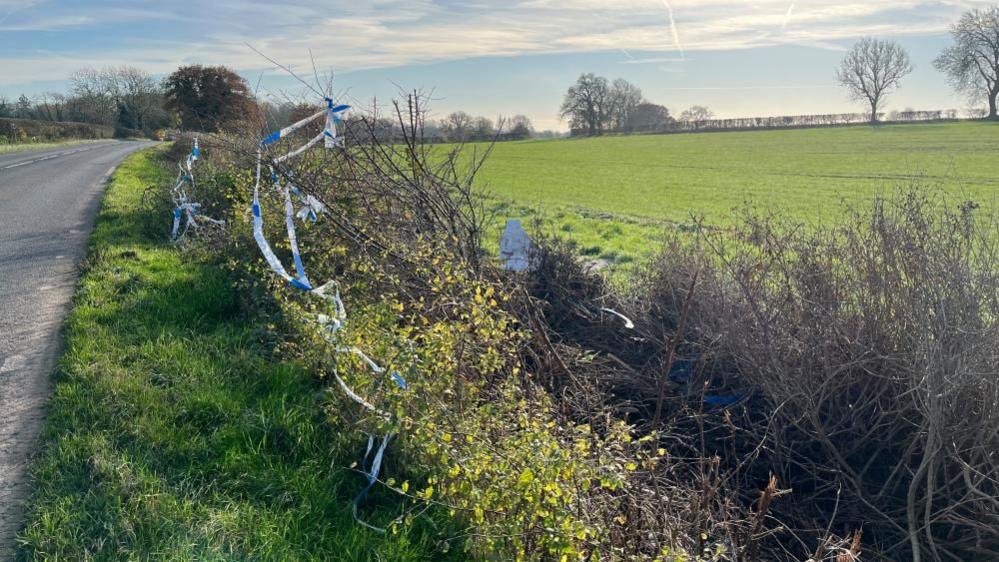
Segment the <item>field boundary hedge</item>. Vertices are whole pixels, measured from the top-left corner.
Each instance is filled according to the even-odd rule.
[[[108,139],[116,137],[114,127],[83,123],[71,122],[55,122],[5,118],[0,118],[0,144],[15,144],[72,140],[87,140]]]

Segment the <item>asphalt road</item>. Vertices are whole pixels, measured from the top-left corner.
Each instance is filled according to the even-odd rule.
[[[14,534],[19,530],[23,509],[29,490],[26,480],[26,465],[37,445],[50,391],[50,379],[61,344],[60,328],[77,283],[79,264],[85,256],[88,239],[107,178],[127,154],[152,144],[147,142],[106,142],[0,155],[0,560],[11,559]]]

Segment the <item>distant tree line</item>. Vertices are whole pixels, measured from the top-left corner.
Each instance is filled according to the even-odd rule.
[[[160,129],[179,128],[192,131],[215,132],[250,125],[272,130],[315,113],[316,105],[292,102],[276,103],[257,99],[244,79],[232,70],[222,66],[187,65],[181,67],[160,81],[140,69],[128,66],[81,70],[73,74],[69,93],[43,93],[31,98],[23,94],[14,102],[0,96],[0,118],[13,118],[47,122],[74,122],[114,127],[121,134],[149,134]],[[554,131],[537,131],[529,118],[523,114],[496,120],[473,116],[463,111],[456,111],[438,119],[428,119],[423,123],[425,141],[438,143],[519,140],[560,136]],[[374,135],[387,142],[402,137],[394,119],[366,117],[366,122],[348,118],[347,129],[354,135]]]
[[[143,70],[129,66],[81,69],[71,76],[69,93],[47,92],[30,98],[23,94],[14,102],[0,97],[0,118],[13,118],[49,122],[74,122],[113,127],[121,134],[148,134],[156,130],[177,127],[202,131],[216,131],[233,123],[258,115],[257,105],[246,82],[235,72],[224,67],[191,66],[183,66],[160,82]]]
[[[510,118],[501,118],[494,122],[491,118],[479,116],[475,117],[463,111],[455,111],[438,120],[430,119],[425,124],[425,135],[437,140],[441,140],[445,142],[462,142],[504,140],[526,140],[534,137],[536,133],[533,125],[530,119],[523,115],[516,115]]]
[[[875,125],[885,119],[884,103],[913,69],[909,54],[897,42],[868,37],[860,40],[847,52],[836,71],[836,78],[853,100],[863,102],[867,109],[865,114],[850,113],[844,114],[762,117],[715,120],[709,108],[696,106],[684,111],[675,119],[671,117],[667,108],[646,100],[640,88],[623,79],[611,80],[591,73],[583,74],[567,91],[560,109],[560,117],[568,122],[572,135],[588,136],[642,132],[683,132],[687,131],[824,126],[867,122]],[[956,91],[965,94],[972,105],[987,102],[988,110],[969,109],[967,117],[999,120],[999,6],[968,11],[951,28],[953,43],[934,62],[934,66],[945,74]],[[907,109],[891,112],[886,116],[892,122],[926,121],[958,118],[958,110],[918,111]]]
[[[869,123],[871,119],[870,113],[843,113],[841,114],[818,114],[721,119],[693,120],[678,120],[672,123],[671,127],[661,132],[680,132],[751,129],[773,129],[819,127]],[[893,122],[898,123],[955,120],[961,117],[957,109],[943,110],[919,111],[911,109],[886,113],[879,112],[876,116],[878,122]],[[984,112],[969,111],[966,115],[972,118],[984,117]]]
[[[164,95],[159,83],[147,73],[135,67],[123,66],[101,69],[86,69],[76,72],[71,78],[70,93],[46,92],[31,98],[22,94],[14,103],[0,97],[0,117],[24,119],[53,122],[75,122],[106,126],[132,131],[147,131],[168,126],[172,123],[172,117],[165,107]]]

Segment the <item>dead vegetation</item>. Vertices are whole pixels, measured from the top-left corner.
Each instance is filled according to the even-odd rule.
[[[746,217],[733,233],[701,231],[697,236],[668,235],[661,255],[645,267],[631,294],[613,299],[599,278],[582,270],[563,248],[544,248],[532,291],[545,313],[553,350],[563,357],[587,357],[565,369],[549,368],[551,385],[573,416],[601,410],[622,415],[660,437],[669,449],[694,459],[716,459],[718,479],[746,505],[764,484],[768,499],[755,510],[769,518],[766,560],[783,550],[790,559],[851,559],[860,551],[861,531],[866,560],[984,560],[999,557],[999,466],[995,457],[999,444],[999,289],[996,224],[969,202],[956,205],[941,195],[914,188],[877,202],[835,227],[809,229],[770,217]],[[615,306],[636,322],[634,335],[622,330],[615,319],[599,318],[590,311]],[[742,551],[753,560],[761,553],[753,546]],[[777,492],[770,473],[787,492]],[[751,525],[754,538],[764,529]]]

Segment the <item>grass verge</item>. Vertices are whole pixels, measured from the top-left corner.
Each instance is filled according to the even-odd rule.
[[[366,530],[352,521],[351,502],[362,485],[362,477],[345,467],[359,459],[363,444],[343,438],[326,416],[320,388],[311,373],[297,365],[273,360],[240,305],[239,296],[222,268],[168,246],[158,227],[168,216],[145,209],[141,202],[145,186],[170,179],[155,150],[134,154],[116,171],[98,218],[84,275],[66,326],[66,350],[60,364],[43,449],[32,468],[36,484],[25,528],[19,537],[18,560],[441,560],[428,520],[386,537]],[[398,513],[392,505],[382,505],[381,520]]]
[[[98,139],[94,140],[76,140],[56,142],[21,143],[13,144],[8,144],[0,143],[0,154],[5,154],[21,152],[25,151],[38,150],[63,147],[100,142],[106,142],[110,139]]]

